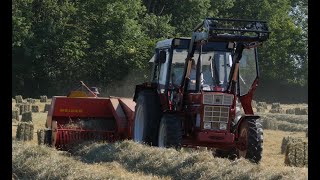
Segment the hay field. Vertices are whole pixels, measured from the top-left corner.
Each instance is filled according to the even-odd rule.
[[[290,167],[284,165],[284,156],[281,152],[281,144],[283,137],[292,136],[305,138],[305,132],[301,131],[294,132],[278,130],[264,130],[264,148],[261,163],[257,165],[251,163],[244,159],[233,161],[226,159],[218,158],[214,158],[210,151],[198,151],[194,150],[190,152],[182,151],[178,151],[171,149],[162,149],[146,146],[129,141],[119,142],[114,144],[88,143],[81,144],[74,148],[70,153],[57,151],[54,149],[43,146],[37,146],[36,133],[33,140],[29,142],[21,142],[15,140],[15,134],[17,122],[12,122],[12,133],[12,173],[13,179],[302,179],[308,179],[308,168]],[[42,105],[39,113],[33,113],[34,132],[35,134],[37,129],[44,128],[47,113],[42,112],[44,107],[44,103],[39,103],[38,99],[36,103]]]

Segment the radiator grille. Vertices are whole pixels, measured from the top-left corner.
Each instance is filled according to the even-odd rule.
[[[204,128],[207,129],[212,129],[216,130],[221,129],[226,129],[228,121],[229,115],[229,107],[221,106],[204,106],[204,119],[203,117],[204,124]]]
[[[232,105],[233,99],[233,95],[227,94],[204,94],[203,97],[203,102],[204,104],[215,105]]]

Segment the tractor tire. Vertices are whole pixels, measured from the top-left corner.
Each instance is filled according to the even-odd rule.
[[[176,149],[180,149],[181,147],[182,136],[181,121],[173,114],[166,114],[162,117],[159,128],[158,142],[158,146],[164,148],[170,148],[172,147]]]
[[[137,102],[135,109],[134,125],[133,132],[133,139],[135,142],[144,143],[153,146],[157,146],[158,144],[158,134],[159,124],[161,116],[161,107],[160,100],[156,93],[150,90],[143,90],[145,91],[141,91],[138,95]]]
[[[237,147],[238,155],[239,158],[242,157],[247,159],[254,163],[259,163],[262,157],[263,143],[263,132],[262,125],[255,119],[250,119],[248,120],[243,122],[240,127],[238,143],[239,143]]]

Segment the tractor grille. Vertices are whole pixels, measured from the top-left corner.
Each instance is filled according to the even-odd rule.
[[[233,99],[233,95],[227,94],[204,94],[203,97],[203,104],[214,105],[232,105]]]
[[[204,106],[204,119],[203,117],[204,123],[204,129],[223,130],[224,130],[228,127],[227,126],[229,115],[229,107],[221,106]]]

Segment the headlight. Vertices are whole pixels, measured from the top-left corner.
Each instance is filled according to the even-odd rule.
[[[226,130],[227,128],[227,124],[225,123],[220,123],[220,130]]]
[[[204,125],[204,129],[211,129],[211,123],[206,123],[205,121]]]

